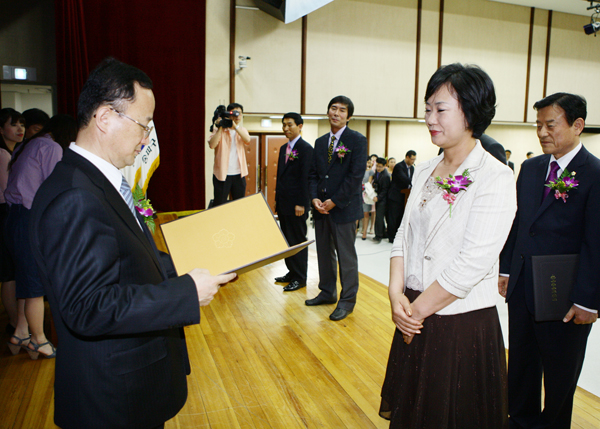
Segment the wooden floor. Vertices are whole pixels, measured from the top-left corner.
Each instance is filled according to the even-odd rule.
[[[177,416],[165,424],[167,429],[217,428],[387,428],[389,423],[378,416],[380,392],[394,328],[390,318],[386,287],[361,274],[358,302],[353,314],[343,321],[333,323],[327,318],[335,306],[305,307],[304,300],[317,295],[316,256],[311,249],[309,265],[309,288],[283,294],[282,285],[274,284],[273,278],[286,272],[282,261],[247,274],[221,290],[210,306],[202,309],[202,324],[185,328],[193,372],[188,379],[189,395],[186,405]],[[4,344],[0,356],[0,428],[53,428],[53,395],[54,361],[42,359],[32,362],[24,351],[13,358]],[[577,389],[572,428],[600,429],[600,399],[583,390]],[[6,326],[6,314],[0,311],[0,327]]]

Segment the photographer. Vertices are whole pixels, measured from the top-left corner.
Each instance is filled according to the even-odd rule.
[[[231,103],[227,108],[218,105],[213,117],[212,133],[208,142],[210,148],[215,150],[215,155],[213,173],[214,199],[214,207],[225,203],[230,192],[233,200],[244,197],[246,186],[245,178],[248,174],[244,145],[250,145],[250,136],[248,132],[241,124],[243,117],[243,107],[237,103]]]

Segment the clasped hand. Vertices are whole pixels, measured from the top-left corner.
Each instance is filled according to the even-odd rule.
[[[329,214],[329,211],[335,207],[335,203],[333,203],[331,199],[329,199],[324,202],[317,198],[316,198],[312,200],[313,205],[318,212],[322,214]]]
[[[409,299],[402,293],[395,302],[392,303],[392,319],[398,329],[402,332],[405,343],[409,345],[416,334],[420,334],[423,327],[423,323],[424,319],[413,313]]]

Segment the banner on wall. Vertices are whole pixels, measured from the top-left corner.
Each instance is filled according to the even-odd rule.
[[[131,188],[134,189],[137,183],[145,195],[147,192],[148,184],[152,175],[160,163],[160,153],[156,130],[156,127],[154,127],[149,137],[149,143],[143,147],[141,151],[136,157],[133,165],[122,168],[121,171],[123,175],[128,182]],[[147,126],[154,126],[154,122],[152,120]]]

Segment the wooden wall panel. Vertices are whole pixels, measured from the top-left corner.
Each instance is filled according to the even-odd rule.
[[[415,73],[417,0],[374,0],[370,1],[348,0],[338,0],[308,15],[306,113],[323,114],[330,98],[341,94],[349,96],[355,102],[355,115],[393,116],[413,117],[413,108]]]
[[[583,95],[588,101],[588,117],[585,125],[600,125],[600,101],[598,97],[597,83],[600,69],[600,38],[586,35],[583,30],[583,25],[588,24],[590,20],[583,16],[554,12],[553,17],[547,95],[557,92],[568,92]]]
[[[235,79],[236,101],[242,104],[246,111],[257,112],[285,112],[293,111],[300,112],[301,76],[301,51],[302,21],[298,20],[287,25],[261,10],[251,10],[237,8],[237,25],[235,49],[235,60],[237,64],[239,55],[251,56],[248,67],[237,73]]]
[[[530,21],[530,8],[477,0],[445,0],[442,57],[442,63],[447,64],[455,62],[477,64],[490,75],[495,84],[497,99],[496,121],[523,121],[523,111],[525,92]]]
[[[545,67],[546,45],[547,34],[548,10],[537,9],[535,10],[532,49],[532,53],[530,73],[529,92],[527,111],[527,122],[536,122],[536,113],[532,105],[537,101],[543,98],[544,74]]]

